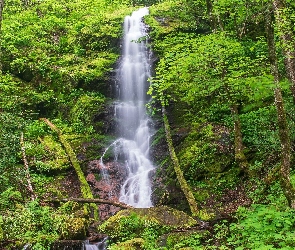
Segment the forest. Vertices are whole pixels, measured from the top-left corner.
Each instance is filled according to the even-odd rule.
[[[82,249],[74,246],[88,239],[94,242],[107,236],[108,250],[234,249],[295,249],[295,102],[295,2],[291,0],[47,0],[0,0],[0,214],[0,249]],[[150,157],[156,167],[151,175],[153,208],[134,208],[116,200],[107,200],[99,194],[97,183],[103,178],[101,172],[94,167],[102,157],[112,162],[116,157],[106,150],[116,139],[116,125],[114,110],[116,72],[122,52],[123,23],[125,16],[147,5],[150,13],[143,17],[148,35],[132,42],[139,43],[147,39],[152,71],[147,92],[149,99],[147,109],[154,131],[150,139]]]

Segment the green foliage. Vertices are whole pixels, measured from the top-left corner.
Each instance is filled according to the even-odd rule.
[[[74,239],[82,233],[82,237],[85,237],[85,228],[87,225],[87,221],[83,218],[78,217],[77,211],[81,209],[77,204],[67,203],[58,210],[53,212],[53,209],[47,206],[41,206],[38,201],[28,202],[25,206],[18,205],[14,211],[8,209],[2,216],[1,226],[4,236],[3,240],[8,240],[19,241],[19,244],[23,245],[27,243],[31,244],[33,249],[49,249],[51,243],[58,239],[67,239],[69,238]]]
[[[116,242],[123,242],[135,238],[140,237],[144,239],[148,242],[147,244],[155,243],[156,238],[162,233],[167,232],[168,228],[164,226],[159,224],[156,219],[152,220],[144,217],[143,216],[139,216],[135,213],[131,213],[131,214],[127,216],[123,216],[118,219],[120,220],[116,222],[116,228],[108,228],[112,224],[105,223],[98,228],[104,232],[107,232],[110,237]]]
[[[28,243],[34,243],[39,242],[35,249],[42,246],[46,247],[54,240],[58,239],[58,233],[55,227],[55,222],[53,218],[49,207],[40,207],[37,202],[30,202],[25,207],[21,206],[14,211],[7,211],[3,217],[3,221],[2,228],[4,232],[4,239],[12,239],[21,241],[23,244]],[[40,249],[48,249],[46,248],[39,248]]]
[[[96,114],[97,115],[101,113],[104,107],[105,98],[103,96],[96,94],[88,94],[90,95],[85,94],[85,95],[80,96],[73,107],[70,112],[70,118],[72,122],[72,126],[74,127],[76,131],[84,133],[85,129],[88,133],[91,132],[92,126],[91,128],[90,124],[95,124],[94,119]]]
[[[23,79],[31,81],[32,84],[40,82],[40,88],[48,90],[52,89],[62,92],[68,91],[80,82],[85,88],[91,81],[106,80],[106,72],[110,71],[117,57],[116,53],[117,51],[116,47],[121,34],[121,25],[123,18],[130,10],[128,7],[118,8],[116,4],[122,4],[120,3],[107,4],[103,1],[86,1],[82,2],[78,1],[71,2],[46,0],[41,2],[36,2],[20,12],[14,12],[14,16],[9,14],[10,8],[4,13],[5,17],[3,21],[2,52],[4,69],[18,75]]]
[[[208,231],[203,231],[205,232],[196,232],[176,233],[172,233],[168,235],[167,242],[167,249],[182,249],[186,248],[191,249],[203,249],[202,246],[202,242],[208,235]]]
[[[47,173],[43,174],[38,174],[32,173],[31,176],[31,180],[33,187],[34,185],[34,190],[36,193],[36,194],[40,199],[44,197],[45,198],[49,195],[51,195],[55,197],[59,197],[61,196],[61,192],[59,190],[58,180],[62,179],[59,177],[46,176],[45,174],[49,174]]]
[[[279,248],[284,249],[294,249],[295,245],[294,243],[295,221],[295,211],[287,208],[280,208],[274,205],[252,205],[251,209],[247,209],[242,207],[239,209],[237,214],[238,222],[230,225],[231,236],[228,239],[228,244],[236,249],[242,249],[246,248],[251,249],[275,249]]]
[[[68,169],[70,165],[69,162],[68,157],[65,151],[62,147],[60,143],[55,141],[52,136],[45,136],[44,138],[40,139],[41,143],[35,144],[37,143],[27,142],[25,145],[26,149],[26,153],[30,161],[30,165],[36,168],[37,171],[44,172],[48,172],[54,170],[63,170]]]
[[[273,118],[276,117],[276,111],[274,106],[268,106],[270,107],[259,108],[258,110],[254,110],[240,115],[241,122],[243,126],[242,130],[244,138],[245,145],[250,149],[256,151],[265,157],[266,154],[274,151],[278,151],[280,146],[279,141],[277,129],[276,119]]]
[[[162,99],[164,92],[166,100],[173,98],[177,100],[182,100],[199,109],[205,108],[212,102],[222,102],[233,103],[237,101],[252,98],[253,90],[246,79],[261,74],[261,71],[267,70],[264,68],[265,59],[260,57],[256,58],[251,58],[247,56],[242,43],[230,37],[224,33],[219,33],[193,37],[185,34],[180,37],[174,38],[175,43],[177,39],[190,40],[186,43],[179,42],[163,55],[156,69],[157,75],[153,81],[150,92],[154,94],[154,98]]]
[[[10,209],[14,208],[15,204],[18,202],[22,201],[23,198],[21,193],[18,191],[13,187],[9,187],[8,189],[2,192],[1,191],[0,198],[0,210],[3,210]]]
[[[23,118],[19,115],[14,115],[11,113],[4,112],[0,112],[0,131],[1,135],[0,140],[0,191],[3,192],[7,190],[8,188],[13,187],[17,190],[23,193],[24,191],[21,181],[25,175],[23,168],[19,166],[20,158],[19,151],[20,153],[20,133],[24,126],[25,122]]]
[[[217,153],[217,146],[215,143],[215,136],[212,130],[212,125],[208,125],[203,127],[198,124],[193,124],[191,130],[192,132],[188,134],[183,143],[179,158],[187,178],[188,178],[192,181],[196,179],[205,172],[209,171],[216,172],[220,172],[224,166],[218,166],[220,162],[215,162],[215,153]]]

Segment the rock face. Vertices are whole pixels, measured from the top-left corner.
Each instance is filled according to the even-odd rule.
[[[118,162],[109,162],[104,165],[103,166],[99,160],[94,160],[89,163],[87,169],[87,175],[86,179],[90,186],[93,194],[95,196],[105,200],[110,200],[117,201],[119,200],[120,190],[125,178],[127,174],[126,168]],[[106,219],[120,210],[120,208],[105,204],[101,204],[99,207],[100,220],[104,220]],[[108,176],[104,177],[102,175],[103,170],[107,170]]]

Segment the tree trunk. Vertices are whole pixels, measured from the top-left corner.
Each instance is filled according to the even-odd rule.
[[[0,0],[0,43],[2,39],[2,26],[3,12],[4,4],[4,0]],[[2,62],[0,62],[0,72],[2,69]],[[0,107],[0,112],[2,112],[2,110]]]
[[[162,105],[162,114],[164,123],[166,138],[170,154],[174,169],[175,172],[181,188],[187,200],[190,207],[191,212],[193,216],[197,216],[199,213],[198,206],[196,201],[191,190],[184,177],[177,157],[174,148],[171,135],[170,127],[166,112],[164,105]]]
[[[34,200],[36,199],[36,195],[33,189],[33,187],[31,183],[31,179],[29,170],[29,166],[26,155],[25,148],[23,132],[21,132],[20,141],[21,148],[23,160],[25,171],[27,181],[27,185],[26,186],[30,194],[32,200]]]
[[[266,29],[268,45],[269,53],[269,57],[271,68],[271,72],[274,78],[275,89],[274,90],[275,103],[277,111],[278,124],[279,130],[279,135],[281,146],[281,156],[280,179],[280,183],[286,198],[290,207],[295,208],[295,190],[291,183],[290,178],[290,168],[291,150],[291,146],[289,133],[287,120],[283,102],[282,92],[281,92],[279,75],[277,59],[276,51],[274,39],[274,32],[271,17],[271,9],[270,7],[266,17]]]
[[[273,0],[272,3],[274,11],[276,24],[279,32],[282,44],[283,52],[284,52],[285,60],[286,72],[288,77],[291,82],[291,86],[290,88],[292,93],[294,105],[295,103],[295,43],[293,39],[292,28],[292,24],[290,21],[290,17],[286,15],[287,10],[285,0]]]
[[[44,201],[47,202],[51,202],[55,203],[66,202],[72,201],[80,203],[93,203],[106,204],[115,206],[126,209],[131,208],[133,207],[124,203],[112,201],[110,200],[96,199],[78,198],[64,198],[60,199],[54,198],[53,199],[47,200]]]
[[[88,198],[93,199],[93,195],[89,186],[86,180],[79,163],[73,150],[69,143],[66,140],[59,129],[47,119],[45,118],[40,118],[40,120],[44,121],[50,128],[58,134],[58,137],[64,148],[73,166],[78,177],[80,183],[80,187],[83,198]],[[94,212],[95,219],[98,219],[98,213],[97,208],[95,204],[91,204],[93,208]]]
[[[22,3],[25,8],[27,8],[29,4],[29,0],[22,0]]]
[[[238,111],[238,108],[236,104],[232,104],[231,107],[231,113],[233,118],[234,124],[234,144],[235,154],[235,158],[241,170],[246,173],[249,173],[249,164],[245,155],[243,151],[244,147],[242,139],[241,124]]]
[[[217,28],[216,27],[217,25],[216,24],[217,22],[215,17],[212,12],[213,12],[213,5],[211,0],[206,0],[206,4],[207,12],[209,19],[211,29],[213,33],[216,32]]]
[[[4,2],[4,0],[0,0],[0,32],[1,30],[1,25],[3,17],[2,18],[3,14]]]

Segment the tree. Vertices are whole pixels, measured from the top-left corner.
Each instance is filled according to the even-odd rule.
[[[275,103],[277,111],[278,124],[279,130],[279,136],[281,144],[281,157],[280,178],[280,182],[286,198],[290,207],[295,209],[295,190],[290,180],[290,171],[291,149],[291,145],[288,126],[281,89],[280,84],[280,80],[277,59],[276,49],[275,45],[274,38],[273,24],[271,18],[272,8],[269,8],[266,17],[266,29],[268,44],[269,54],[269,58],[271,69],[271,73],[273,76],[275,86],[274,91]]]
[[[197,216],[199,213],[198,206],[193,194],[191,190],[184,177],[183,172],[181,169],[177,156],[175,152],[171,135],[171,131],[166,111],[165,106],[162,102],[162,115],[164,123],[165,131],[166,138],[174,170],[176,174],[177,178],[177,179],[189,205],[191,212],[193,216]]]
[[[216,27],[221,31],[226,31],[232,34],[239,39],[247,37],[251,37],[255,38],[262,35],[264,31],[260,28],[264,25],[260,25],[263,20],[264,7],[264,3],[260,3],[258,4],[256,0],[243,0],[239,1],[231,0],[224,0],[222,1],[213,1],[212,8],[212,13],[217,23]]]
[[[246,79],[259,75],[262,66],[260,66],[260,58],[250,58],[246,53],[241,43],[236,40],[231,38],[225,33],[216,33],[208,35],[192,38],[190,43],[176,47],[168,52],[158,65],[159,78],[157,76],[151,89],[166,94],[166,100],[170,98],[183,101],[196,109],[206,111],[211,102],[227,105],[231,113],[234,126],[235,158],[242,171],[248,172],[248,163],[245,155],[239,115],[239,110],[242,102],[252,98],[253,92]],[[160,93],[159,98],[164,98]]]
[[[288,77],[291,82],[291,87],[290,87],[293,97],[293,101],[295,105],[295,44],[293,36],[292,28],[292,24],[290,20],[290,12],[287,7],[286,4],[285,0],[273,0],[272,3],[274,11],[275,16],[275,20],[278,31],[278,33],[281,39],[281,42],[285,59],[286,72]]]
[[[4,5],[4,0],[0,0],[0,31],[1,29],[1,23],[3,16],[2,18]]]
[[[40,118],[40,120],[44,121],[52,130],[56,132],[60,141],[65,149],[66,153],[67,153],[75,171],[78,177],[80,183],[80,187],[83,198],[86,198],[93,199],[93,195],[89,185],[88,184],[83,173],[78,160],[71,146],[67,141],[58,128],[46,118]],[[95,204],[91,204],[91,205],[94,210],[94,218],[98,220],[98,213],[97,208]]]
[[[0,34],[1,34],[1,30],[2,20],[3,16],[2,18],[4,5],[4,0],[0,0]],[[0,61],[0,69],[2,69],[2,64]],[[0,43],[2,39],[1,40],[1,35],[0,37]],[[1,108],[0,111],[1,113]],[[0,74],[2,74],[1,72]]]

